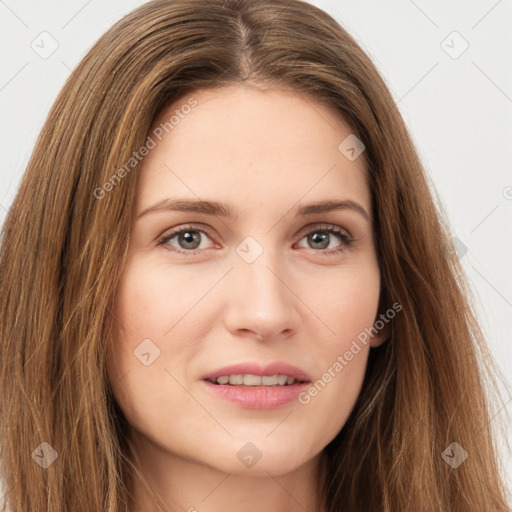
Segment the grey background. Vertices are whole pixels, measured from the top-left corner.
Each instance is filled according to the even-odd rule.
[[[454,0],[450,2],[418,0],[359,1],[353,0],[311,1],[333,15],[355,38],[372,58],[388,85],[407,124],[459,241],[460,257],[477,298],[476,308],[493,353],[504,376],[502,384],[503,400],[494,412],[493,427],[508,420],[506,431],[497,433],[499,450],[511,490],[512,458],[509,443],[512,432],[509,419],[512,393],[512,272],[512,152],[512,2],[508,0]],[[33,0],[0,0],[0,153],[2,157],[0,172],[0,225],[13,199],[37,137],[50,108],[67,77],[92,45],[112,24],[143,1],[55,0],[40,2]],[[53,45],[59,46],[48,56]],[[35,449],[41,440],[34,440]]]

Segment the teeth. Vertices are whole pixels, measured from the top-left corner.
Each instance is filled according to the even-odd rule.
[[[262,376],[247,374],[243,375],[237,374],[238,375],[221,376],[209,381],[222,385],[231,384],[229,385],[258,386],[278,386],[291,385],[295,383],[296,379],[292,377],[284,375]]]
[[[262,385],[273,386],[277,385],[279,381],[279,377],[276,375],[272,376],[262,376],[261,379],[261,383]],[[245,380],[244,378],[244,382],[245,384]]]
[[[233,375],[228,377],[229,381],[229,384],[234,385],[242,385],[244,380],[243,375]]]
[[[243,380],[243,384],[246,386],[256,386],[261,385],[262,381],[262,380],[261,376],[248,375],[244,375]]]

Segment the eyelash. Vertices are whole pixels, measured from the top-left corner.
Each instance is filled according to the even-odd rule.
[[[325,250],[317,250],[314,252],[319,252],[329,256],[338,254],[348,249],[355,240],[351,237],[346,230],[330,224],[320,224],[302,235],[301,240],[308,235],[318,232],[325,232],[337,235],[342,241],[341,247],[337,249]],[[183,250],[172,248],[166,243],[168,242],[177,235],[189,231],[196,231],[204,234],[211,238],[211,235],[207,229],[199,227],[193,225],[189,225],[173,231],[160,237],[157,244],[159,246],[163,246],[164,249],[187,256],[195,256],[204,251],[199,249],[187,250]]]

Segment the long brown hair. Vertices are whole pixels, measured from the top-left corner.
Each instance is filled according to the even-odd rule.
[[[4,225],[0,259],[0,361],[0,395],[1,475],[6,505],[13,512],[125,512],[135,471],[126,438],[127,424],[113,397],[106,373],[105,357],[112,324],[112,301],[127,251],[138,175],[138,161],[126,166],[146,141],[153,119],[166,105],[197,90],[237,84],[292,88],[306,100],[318,100],[337,112],[364,144],[375,219],[375,237],[382,278],[382,307],[398,302],[404,310],[393,319],[391,337],[383,346],[371,350],[362,392],[344,428],[325,449],[326,470],[320,483],[328,512],[509,511],[495,446],[491,408],[497,393],[494,365],[472,310],[470,292],[452,246],[446,218],[434,195],[400,113],[373,63],[352,38],[335,20],[318,8],[300,0],[154,0],[129,13],[102,36],[70,76],[49,113]],[[468,453],[468,459],[454,469],[441,455],[455,441]]]

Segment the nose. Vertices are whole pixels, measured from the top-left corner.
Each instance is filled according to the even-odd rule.
[[[248,263],[242,259],[238,258],[231,273],[231,283],[226,301],[226,313],[224,319],[226,327],[233,335],[238,336],[254,337],[261,340],[269,340],[281,337],[288,337],[296,333],[300,322],[300,315],[298,309],[300,300],[294,292],[290,275],[285,266],[278,263],[277,258],[271,256],[269,251],[264,251],[262,255],[252,263]]]

